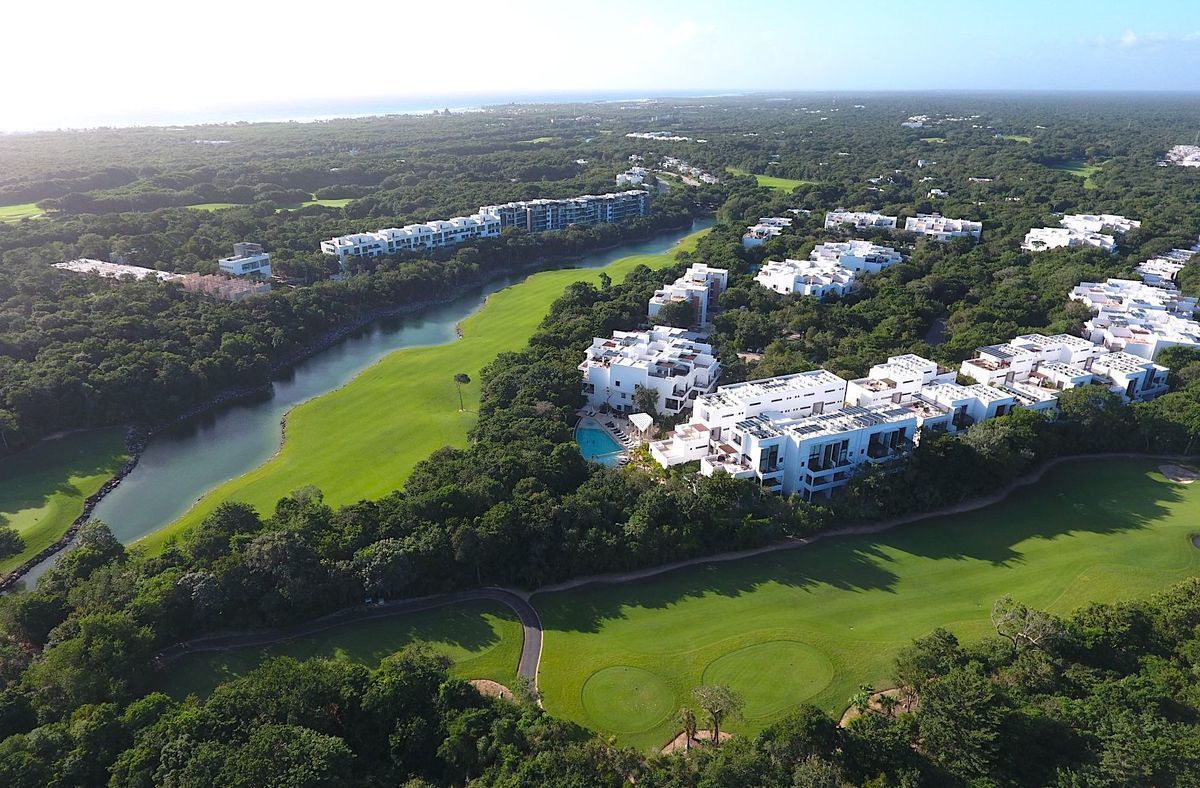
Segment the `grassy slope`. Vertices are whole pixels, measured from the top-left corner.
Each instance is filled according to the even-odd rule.
[[[448,344],[404,349],[392,353],[340,389],[300,405],[288,415],[287,439],[280,453],[260,467],[213,490],[179,521],[140,540],[152,551],[160,549],[168,538],[196,524],[222,500],[247,501],[266,513],[272,510],[276,501],[302,485],[314,484],[324,491],[326,501],[336,506],[381,496],[399,487],[417,462],[444,445],[465,446],[467,431],[475,424],[479,370],[501,352],[522,349],[551,306],[568,284],[579,281],[597,282],[602,271],[619,280],[639,264],[662,268],[672,262],[673,254],[630,256],[598,269],[569,269],[539,273],[490,297],[485,307],[461,323],[462,340]],[[462,389],[467,411],[460,413],[453,376],[460,371],[469,374],[473,382]],[[698,233],[681,242],[694,245]]]
[[[1032,137],[1028,135],[1023,135],[1010,134],[1006,135],[1002,135],[1002,138],[1007,140],[1019,142],[1028,144],[1032,142]]]
[[[1083,184],[1086,189],[1096,189],[1096,184],[1092,181],[1091,176],[1102,169],[1103,163],[1094,165],[1079,161],[1072,161],[1050,166],[1051,169],[1067,173],[1083,179]]]
[[[759,186],[763,186],[782,191],[790,192],[798,186],[808,184],[813,184],[817,183],[816,181],[797,179],[792,179],[766,175],[756,174],[754,176],[757,180]],[[734,167],[727,167],[726,170],[732,174],[737,175],[746,175],[751,174],[742,169]]]
[[[747,696],[746,719],[731,728],[739,732],[758,730],[796,702],[808,701],[839,714],[859,683],[887,684],[895,652],[915,638],[944,625],[966,640],[988,635],[990,605],[1007,592],[1026,603],[1062,614],[1088,602],[1140,596],[1200,572],[1200,553],[1188,539],[1200,530],[1200,487],[1169,484],[1148,461],[1098,460],[1057,468],[1041,483],[983,511],[931,521],[870,537],[846,538],[733,563],[707,565],[624,586],[598,586],[533,598],[546,629],[539,684],[548,712],[615,735],[624,743],[646,748],[662,745],[677,731],[672,717],[694,687],[703,682],[726,682]]]
[[[220,683],[249,672],[269,657],[290,656],[299,659],[314,657],[345,659],[373,667],[377,666],[383,658],[417,640],[423,641],[454,659],[451,674],[465,680],[486,678],[513,688],[524,632],[514,613],[502,604],[482,601],[467,603],[389,618],[352,623],[322,633],[267,647],[238,649],[233,651],[195,654],[182,659],[171,668],[164,678],[162,690],[176,697],[183,697],[190,693],[206,696]]]
[[[84,499],[95,492],[116,472],[126,459],[121,428],[74,433],[61,438],[43,441],[26,451],[0,461],[0,523],[15,527],[25,540],[26,548],[21,554],[0,561],[0,572],[7,572],[58,539],[82,512]]]
[[[33,203],[20,204],[0,206],[0,222],[14,222],[26,218],[35,218],[43,216],[44,212]]]
[[[920,138],[922,142],[938,144],[942,144],[946,142],[946,139],[942,137],[928,137],[924,138]]]
[[[291,210],[317,205],[327,207],[341,208],[352,202],[352,198],[324,199],[314,199],[296,205],[286,206],[277,209],[278,211]],[[183,206],[197,210],[212,211],[238,207],[244,207],[249,204],[221,202],[195,204]]]

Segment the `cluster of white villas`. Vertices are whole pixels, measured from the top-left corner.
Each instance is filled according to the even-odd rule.
[[[914,217],[908,217],[903,228],[905,232],[929,237],[935,240],[945,242],[960,237],[971,237],[977,240],[981,237],[983,223],[969,220],[948,218],[936,213],[932,214],[918,214]],[[848,225],[858,229],[897,229],[898,217],[871,212],[852,211],[839,208],[834,211],[826,213],[824,229],[836,229]]]
[[[815,247],[807,260],[786,259],[782,261],[767,261],[760,269],[755,278],[759,284],[778,293],[808,295],[822,297],[831,293],[843,296],[856,285],[858,275],[862,273],[877,273],[892,265],[903,261],[904,257],[894,249],[858,239],[844,242],[826,242]]]
[[[748,226],[747,231],[742,238],[743,247],[750,248],[761,245],[778,236],[793,223],[793,219],[786,217],[760,217],[755,225]]]
[[[811,500],[846,484],[862,465],[890,462],[905,455],[926,433],[953,433],[1021,407],[1040,410],[1054,408],[1059,390],[1101,383],[1129,400],[1146,400],[1166,391],[1166,369],[1141,358],[1105,349],[1077,336],[1028,334],[1004,344],[979,349],[977,357],[963,362],[958,374],[975,381],[965,386],[956,382],[956,373],[914,354],[895,356],[871,369],[868,377],[848,381],[824,369],[729,385],[696,397],[691,421],[649,446],[652,457],[665,467],[699,460],[702,475],[723,471],[738,478],[755,479],[766,489]]]
[[[1163,161],[1159,162],[1160,165],[1167,166],[1174,165],[1188,167],[1200,167],[1200,146],[1196,145],[1176,145],[1166,153],[1166,157]]]
[[[893,216],[888,216],[873,212],[849,211],[843,208],[839,208],[826,214],[824,225],[825,229],[837,229],[845,225],[849,225],[857,229],[895,229],[899,217]]]
[[[706,172],[701,168],[693,166],[686,161],[675,157],[664,157],[660,163],[660,167],[665,170],[677,172],[683,175],[689,175],[705,183],[712,184],[718,183],[719,179],[715,176]]]
[[[1200,240],[1189,249],[1177,248],[1151,258],[1138,265],[1135,270],[1146,284],[1163,287],[1174,287],[1177,275],[1200,250]]]
[[[1062,217],[1059,228],[1034,228],[1026,235],[1021,248],[1027,251],[1040,251],[1065,247],[1070,248],[1088,246],[1095,247],[1111,253],[1116,253],[1117,244],[1113,234],[1123,234],[1131,229],[1140,227],[1141,222],[1117,215],[1069,214]]]
[[[629,413],[641,410],[635,403],[637,388],[645,388],[655,392],[658,398],[657,409],[659,413],[674,415],[691,406],[696,396],[713,391],[720,372],[720,366],[713,354],[711,346],[698,341],[695,335],[681,328],[656,326],[649,330],[630,332],[616,331],[611,338],[595,338],[579,368],[583,375],[583,390],[593,408],[605,405],[619,412]]]
[[[663,307],[672,302],[690,302],[693,312],[692,325],[699,327],[708,325],[710,312],[717,304],[720,294],[724,292],[728,285],[728,273],[726,269],[712,268],[703,263],[694,263],[674,282],[656,291],[649,302],[647,311],[649,319],[652,323]]]
[[[1070,298],[1088,305],[1094,316],[1084,324],[1092,341],[1112,350],[1119,350],[1144,359],[1154,359],[1162,349],[1174,346],[1200,347],[1200,324],[1193,319],[1197,308],[1197,298],[1182,296],[1173,286],[1153,285],[1138,281],[1111,278],[1103,282],[1083,282],[1072,290]]]
[[[624,186],[639,185],[643,183],[649,172],[646,167],[638,166],[633,166],[627,170],[616,175],[615,181],[617,186]]]

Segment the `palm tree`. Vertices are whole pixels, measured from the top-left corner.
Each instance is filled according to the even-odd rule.
[[[683,728],[683,732],[685,736],[685,751],[690,751],[690,746],[697,733],[697,722],[695,713],[690,707],[684,706],[679,710],[679,720]]]
[[[456,385],[460,402],[460,412],[464,411],[465,407],[463,403],[461,388],[462,386],[470,383],[471,379],[467,373],[459,373],[454,376],[454,381]]]

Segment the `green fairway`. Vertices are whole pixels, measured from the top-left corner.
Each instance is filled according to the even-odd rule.
[[[1064,172],[1082,178],[1084,187],[1088,189],[1096,189],[1096,185],[1092,180],[1092,175],[1098,172],[1102,169],[1104,163],[1096,164],[1090,164],[1080,161],[1070,161],[1056,164],[1050,165],[1050,169]]]
[[[350,660],[373,668],[389,655],[418,640],[428,643],[437,651],[447,654],[454,662],[451,673],[462,680],[490,679],[513,689],[522,645],[523,630],[514,612],[500,603],[479,601],[463,603],[395,617],[350,623],[321,633],[266,647],[252,647],[220,652],[197,653],[182,658],[166,671],[161,690],[181,699],[191,693],[205,697],[219,684],[251,671],[269,657],[289,656],[299,659],[316,657]]]
[[[112,428],[70,434],[59,438],[46,440],[19,454],[0,461],[0,525],[14,526],[26,542],[25,550],[20,554],[0,561],[0,573],[7,572],[56,541],[82,512],[84,500],[111,478],[126,460],[122,429]]]
[[[9,205],[0,206],[0,222],[15,222],[27,218],[38,218],[44,216],[44,212],[33,203],[27,203],[23,204]]]
[[[183,206],[190,209],[206,211],[214,211],[240,207],[244,207],[248,204],[223,202],[213,202],[209,203],[194,204]]]
[[[1166,481],[1152,461],[1095,460],[1070,464],[1051,471],[1043,481],[988,509],[903,527],[874,536],[848,537],[729,563],[701,565],[631,584],[593,586],[566,592],[535,595],[533,600],[545,628],[540,688],[547,711],[617,737],[622,743],[648,749],[666,743],[677,731],[674,714],[701,683],[724,683],[745,696],[744,718],[729,727],[733,732],[755,732],[802,701],[839,715],[860,683],[888,686],[894,654],[913,639],[943,625],[967,641],[990,634],[989,607],[1007,592],[1027,604],[1064,614],[1088,602],[1140,597],[1200,572],[1200,554],[1189,538],[1200,531],[1200,485],[1183,486]]]
[[[792,179],[766,175],[755,174],[758,185],[782,191],[789,192],[801,185],[807,185],[816,184],[816,181],[797,179]],[[743,169],[734,167],[726,167],[726,171],[732,174],[741,176],[750,175],[750,173]]]
[[[942,137],[926,137],[921,139],[922,142],[940,144],[946,143],[946,139]]]
[[[324,199],[316,199],[314,194],[312,199],[298,204],[285,206],[275,209],[279,211],[285,211],[317,205],[325,207],[341,208],[353,201],[353,198]],[[251,204],[245,203],[214,202],[210,203],[195,204],[184,206],[191,209],[209,211],[223,210],[229,208],[246,207]]]
[[[463,339],[448,344],[403,349],[390,354],[342,388],[302,404],[288,414],[286,442],[280,452],[262,466],[211,491],[179,521],[149,535],[138,542],[157,552],[169,538],[196,524],[223,500],[247,501],[263,512],[271,512],[277,500],[299,487],[313,483],[325,493],[325,501],[335,506],[384,495],[400,487],[416,463],[444,445],[465,447],[467,432],[475,423],[480,369],[502,352],[521,350],[565,287],[576,281],[598,282],[602,271],[618,281],[637,266],[665,267],[673,261],[674,253],[626,257],[603,268],[548,271],[536,274],[491,296],[485,306],[460,324]],[[467,411],[459,412],[454,374],[465,371],[473,381],[462,389]],[[677,249],[694,245],[700,232],[686,238]]]
[[[1002,138],[1008,140],[1028,144],[1032,142],[1032,137],[1027,135],[1021,135],[1009,134],[1007,135],[1002,135]]]

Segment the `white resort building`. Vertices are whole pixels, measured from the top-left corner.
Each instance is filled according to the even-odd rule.
[[[685,329],[662,326],[656,326],[648,331],[628,332],[616,331],[611,338],[595,338],[579,368],[583,376],[583,391],[592,407],[608,406],[620,412],[629,413],[639,410],[634,401],[636,391],[640,386],[655,391],[658,396],[657,409],[659,413],[673,415],[691,407],[697,396],[712,391],[720,374],[720,366],[713,355],[711,346],[697,341]]]
[[[743,247],[749,248],[761,245],[781,234],[785,228],[790,227],[793,222],[793,218],[781,217],[761,217],[756,224],[748,227],[742,238]]]
[[[1082,232],[1065,228],[1034,228],[1027,233],[1021,246],[1023,250],[1034,252],[1066,247],[1071,248],[1091,246],[1113,254],[1116,250],[1116,241],[1112,235],[1090,232]]]
[[[516,227],[532,232],[561,230],[573,225],[589,225],[619,222],[647,215],[650,207],[651,193],[640,188],[627,191],[597,195],[585,195],[563,199],[534,199],[480,207],[478,214],[498,219],[501,228]]]
[[[501,223],[497,217],[480,214],[408,225],[401,228],[388,228],[374,232],[356,233],[337,237],[321,242],[321,252],[339,257],[339,261],[344,263],[347,257],[374,257],[457,245],[474,238],[489,238],[500,237]]]
[[[842,207],[826,214],[824,225],[825,229],[835,229],[847,224],[859,229],[895,229],[899,217],[893,216],[888,216],[872,212],[848,211]]]
[[[1149,259],[1139,265],[1135,270],[1146,284],[1162,287],[1173,287],[1178,274],[1200,250],[1200,242],[1189,249],[1176,248]]]
[[[1084,233],[1106,233],[1123,234],[1129,231],[1140,227],[1141,222],[1118,215],[1102,214],[1097,215],[1089,214],[1067,214],[1059,221],[1062,227]]]
[[[888,267],[904,261],[904,256],[892,248],[878,245],[862,240],[853,240],[844,242],[827,242],[816,246],[810,254],[809,259],[813,261],[835,263],[848,270],[858,273],[878,273]]]
[[[644,167],[640,166],[635,166],[623,172],[616,175],[615,181],[617,186],[639,185],[643,183],[649,171]]]
[[[673,283],[657,290],[649,302],[647,313],[651,323],[663,307],[669,303],[686,301],[692,304],[694,318],[691,325],[696,326],[708,325],[710,312],[717,304],[720,294],[724,292],[728,283],[728,273],[726,269],[711,268],[701,262],[692,265]]]
[[[906,219],[904,231],[926,236],[942,242],[946,242],[958,237],[971,237],[979,241],[982,231],[982,222],[959,219],[950,219],[937,214],[919,214]]]
[[[234,244],[234,256],[219,259],[219,266],[222,271],[234,276],[258,275],[264,278],[271,278],[270,254],[263,251],[262,245],[255,243],[243,242]]]
[[[841,296],[851,291],[856,281],[855,273],[836,262],[828,260],[820,261],[786,259],[782,261],[766,261],[755,276],[755,280],[764,287],[783,294],[796,294],[823,297],[831,293]]]

